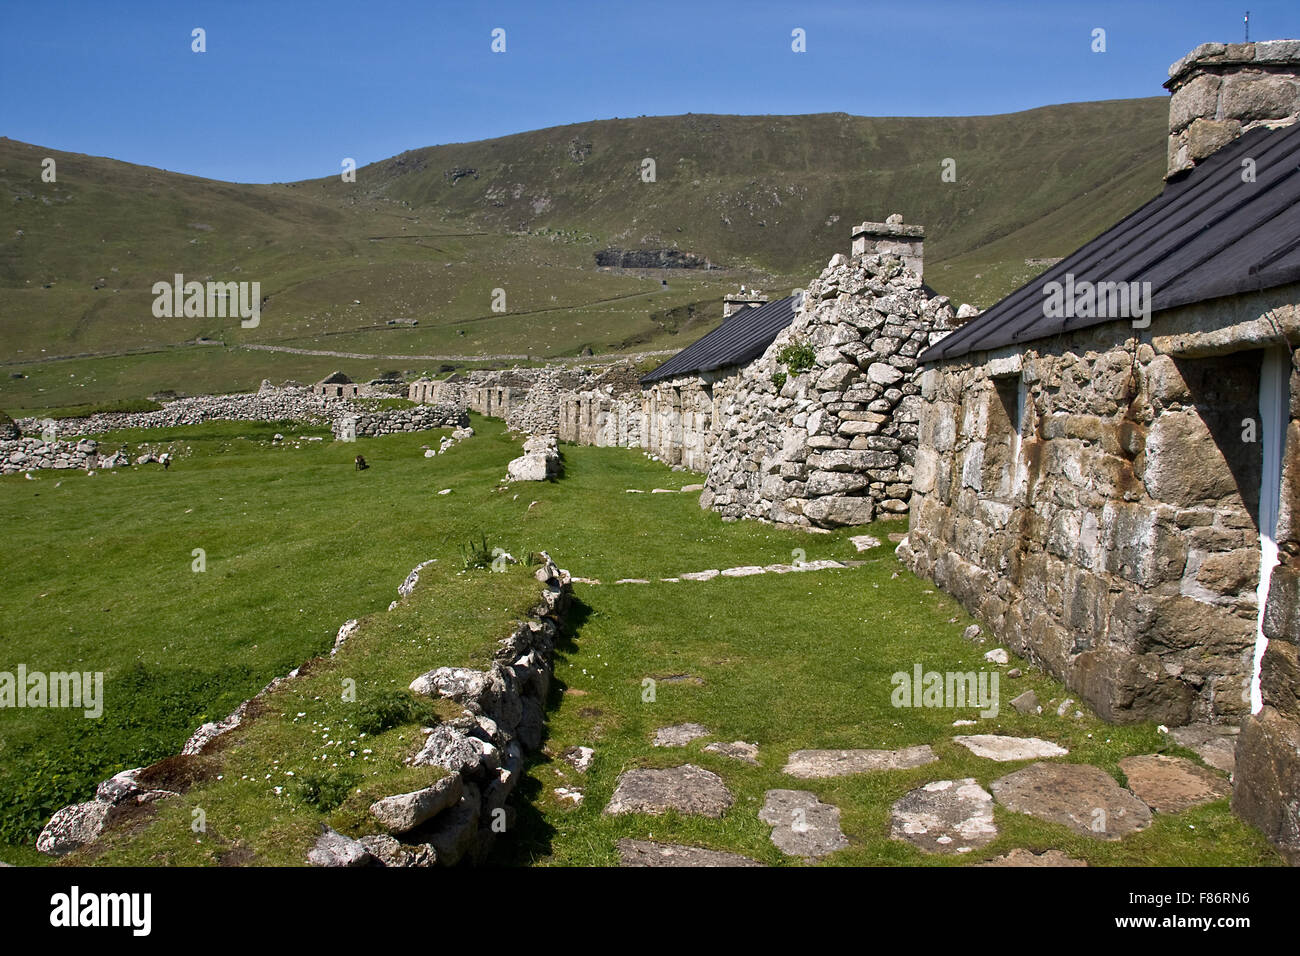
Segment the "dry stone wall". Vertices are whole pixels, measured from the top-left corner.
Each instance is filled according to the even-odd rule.
[[[332,421],[331,426],[335,439],[341,439],[348,435],[355,437],[372,437],[405,432],[411,432],[443,428],[460,428],[468,426],[469,419],[464,407],[452,404],[426,405],[421,404],[413,407],[341,414]]]
[[[712,407],[713,434],[708,459],[708,478],[699,503],[730,518],[748,517],[806,526],[826,527],[866,523],[880,514],[902,514],[908,510],[920,406],[919,387],[914,381],[919,351],[954,325],[956,314],[945,296],[929,297],[918,274],[906,267],[897,255],[871,253],[852,256],[836,255],[805,293],[801,310],[761,357],[730,379],[704,384],[682,401],[696,415],[707,414],[705,398]],[[815,356],[810,369],[792,374],[780,357],[787,346],[808,346]]]
[[[43,469],[76,469],[83,470],[108,469],[130,464],[130,460],[116,451],[108,455],[99,454],[98,443],[90,439],[47,442],[38,438],[20,438],[12,441],[0,441],[0,474],[11,474]]]
[[[300,421],[315,424],[329,423],[337,439],[347,432],[362,437],[469,425],[464,404],[450,402],[399,409],[376,410],[344,400],[320,396],[301,386],[274,386],[264,381],[258,392],[185,398],[169,402],[160,410],[132,413],[102,413],[81,418],[51,419],[28,417],[16,422],[23,437],[0,442],[0,473],[7,474],[43,469],[77,469],[112,468],[131,464],[121,454],[99,455],[95,440],[59,441],[57,435],[80,436],[122,429],[168,428],[200,424],[214,420],[255,421]]]
[[[58,435],[85,435],[120,429],[173,427],[199,424],[213,420],[275,421],[292,420],[323,424],[343,412],[360,410],[345,401],[320,396],[303,387],[278,387],[264,381],[257,392],[184,398],[166,403],[161,410],[131,413],[102,413],[86,417],[53,420],[53,434]],[[49,424],[36,416],[19,420],[21,431],[27,435],[40,434]]]
[[[545,704],[553,671],[553,651],[571,601],[571,578],[543,551],[543,563],[534,574],[540,586],[538,603],[498,645],[487,670],[442,666],[416,677],[409,687],[415,693],[451,701],[463,707],[461,714],[432,728],[410,761],[413,766],[439,767],[447,773],[423,790],[380,798],[369,811],[385,832],[354,838],[326,828],[304,862],[319,866],[422,867],[484,861],[500,832],[511,832],[515,810],[507,802],[523,776],[525,755],[540,748],[543,737]],[[66,807],[55,813],[38,838],[37,850],[59,858],[96,842],[110,826],[130,815],[131,808],[179,796],[178,791],[159,787],[159,777],[169,782],[186,776],[177,763],[200,759],[218,749],[217,741],[251,719],[252,705],[299,676],[299,668],[275,680],[225,718],[199,727],[179,754],[147,767],[124,771],[98,785],[92,800]],[[357,630],[359,621],[349,620],[340,627],[331,656],[337,653]],[[399,600],[410,594],[427,562],[416,567],[399,588]]]

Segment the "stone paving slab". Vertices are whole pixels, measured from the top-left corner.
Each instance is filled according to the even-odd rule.
[[[929,745],[919,745],[898,750],[879,750],[859,749],[837,750],[802,750],[791,753],[783,770],[785,774],[803,779],[834,777],[873,771],[907,769],[922,766],[939,760]]]
[[[658,747],[684,747],[694,740],[712,735],[706,727],[697,723],[685,723],[657,729],[652,745]]]
[[[1060,850],[1051,849],[1038,854],[1022,848],[1015,848],[1005,855],[974,865],[980,867],[1087,867],[1086,862],[1068,856]]]
[[[777,789],[766,791],[764,804],[759,813],[759,820],[774,826],[770,839],[784,854],[810,859],[817,859],[837,850],[846,848],[850,844],[839,827],[840,812],[838,807],[823,803],[813,793],[806,791]]]
[[[672,810],[685,814],[718,817],[734,803],[732,795],[718,775],[693,765],[688,764],[668,769],[639,769],[626,771],[619,778],[614,794],[604,813],[614,815],[633,813],[644,813],[656,815]]]
[[[967,853],[992,841],[997,835],[993,814],[993,797],[971,777],[958,780],[943,780],[931,782],[909,792],[893,804],[891,812],[891,839],[909,842],[929,853]]]
[[[1000,762],[1008,762],[1068,755],[1069,751],[1052,742],[1035,737],[1024,738],[1011,736],[983,734],[977,735],[954,736],[953,740],[979,757]]]
[[[736,741],[731,743],[715,742],[704,747],[705,752],[716,753],[734,759],[739,760],[754,766],[758,766],[758,747],[756,743],[750,743],[743,741]]]
[[[626,867],[654,867],[658,868],[681,867],[755,867],[764,865],[754,860],[738,854],[691,846],[630,839],[618,840],[617,846],[620,857],[620,865]]]
[[[1235,767],[1235,750],[1239,731],[1238,727],[1227,725],[1213,725],[1205,723],[1199,723],[1171,729],[1170,736],[1180,745],[1195,752],[1205,763],[1228,774],[1233,774]]]
[[[1127,757],[1119,761],[1119,766],[1127,778],[1129,789],[1155,811],[1161,813],[1178,813],[1195,806],[1230,796],[1231,789],[1227,779],[1217,772],[1197,765],[1187,759],[1153,754]]]
[[[1075,832],[1094,839],[1114,841],[1149,827],[1152,817],[1150,809],[1131,792],[1120,787],[1112,777],[1097,767],[1083,764],[1035,763],[992,782],[990,788],[997,802],[1011,810],[1067,826]]]

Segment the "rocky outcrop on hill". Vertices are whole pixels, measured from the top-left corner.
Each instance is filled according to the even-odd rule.
[[[610,248],[595,253],[595,260],[598,267],[657,269],[712,269],[718,268],[707,259],[688,252],[669,248],[628,250],[617,248]]]

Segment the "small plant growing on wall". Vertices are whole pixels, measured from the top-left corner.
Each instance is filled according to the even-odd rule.
[[[779,371],[772,374],[772,382],[778,392],[783,388],[787,380],[787,372]]]
[[[789,374],[798,375],[811,370],[815,365],[815,351],[809,343],[790,343],[781,349],[777,356],[779,362],[786,366]]]

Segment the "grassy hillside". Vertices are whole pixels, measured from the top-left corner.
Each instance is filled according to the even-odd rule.
[[[720,320],[720,297],[743,282],[781,294],[810,280],[833,253],[847,251],[852,224],[896,212],[927,228],[927,281],[942,293],[986,306],[1038,271],[1025,260],[1063,256],[1159,191],[1163,166],[1163,98],[1064,105],[999,116],[955,118],[867,118],[836,114],[743,117],[694,115],[601,121],[413,151],[360,169],[354,184],[331,179],[268,185],[230,184],[0,139],[0,358],[9,372],[0,381],[0,408],[35,408],[138,396],[162,387],[189,392],[256,385],[260,377],[309,379],[334,366],[358,375],[396,363],[243,351],[243,344],[412,358],[401,369],[422,370],[428,356],[547,357],[684,346]],[[152,284],[180,272],[189,280],[258,281],[264,301],[260,326],[242,329],[237,318],[154,318]],[[594,255],[606,248],[687,251],[723,267],[712,271],[597,269]],[[41,181],[42,159],[57,162],[57,182]],[[956,183],[941,181],[942,161],[956,162]],[[655,183],[640,177],[644,158],[655,159]],[[505,312],[492,310],[495,289],[505,289]],[[192,345],[198,336],[222,341],[226,349]],[[69,370],[72,357],[90,364]]]

